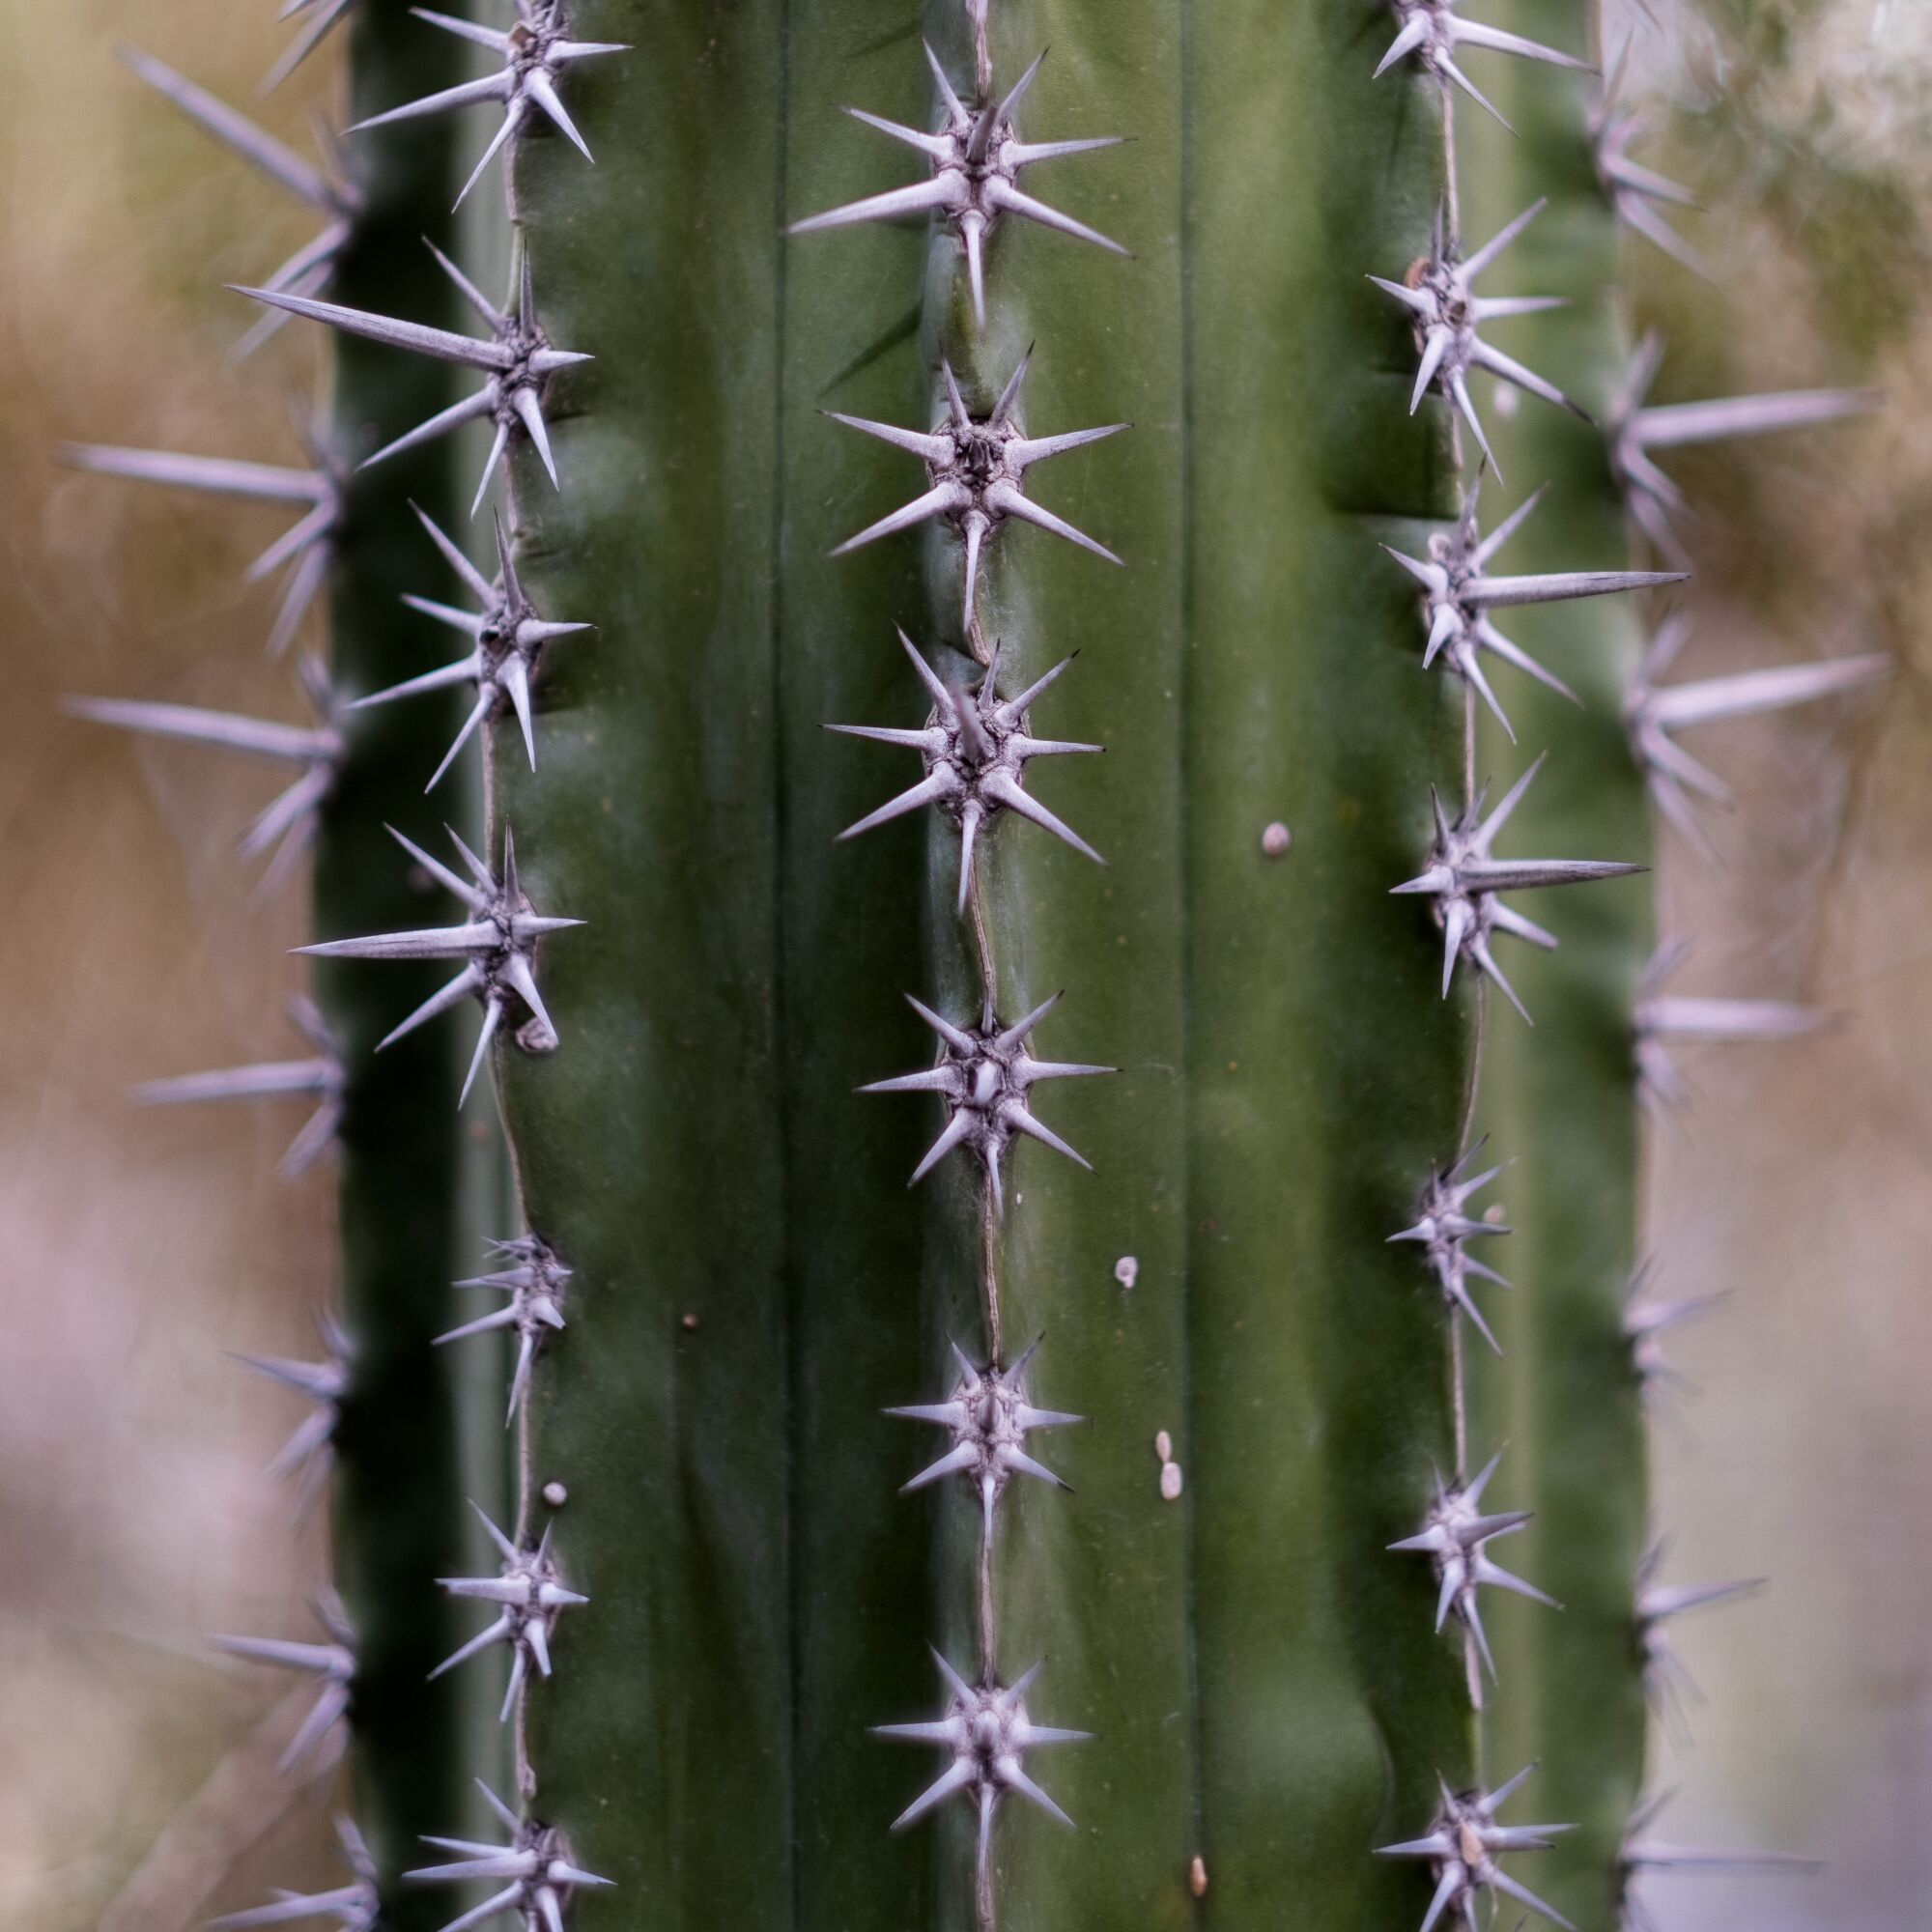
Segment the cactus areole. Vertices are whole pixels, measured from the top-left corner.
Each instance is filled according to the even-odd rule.
[[[88,719],[294,766],[246,848],[315,854],[317,1002],[294,1009],[312,1057],[155,1082],[149,1101],[296,1098],[312,1109],[287,1168],[340,1146],[345,1293],[318,1362],[251,1362],[311,1406],[277,1463],[307,1494],[334,1474],[342,1577],[313,1634],[219,1640],[318,1683],[290,1770],[349,1732],[348,1886],[229,1914],[226,1926],[776,1927],[1474,1927],[1495,1909],[1608,1932],[1660,1855],[1639,1804],[1643,1697],[1679,1680],[1664,1625],[1744,1586],[1662,1584],[1631,1533],[1644,1507],[1640,1401],[1664,1376],[1662,1330],[1708,1303],[1634,1292],[1635,1098],[1679,1096],[1669,1041],[1803,1034],[1807,1009],[1661,991],[1642,889],[1650,801],[1682,830],[1719,784],[1671,733],[1869,682],[1876,660],[1672,684],[1688,528],[1658,450],[1856,413],[1854,392],[1650,408],[1654,349],[1627,367],[1610,281],[1618,222],[1686,260],[1586,14],[1542,0],[1240,0],[1210,8],[1103,0],[485,0],[458,14],[368,0],[294,0],[285,72],[343,25],[353,126],[320,170],[156,61],[135,72],[328,224],[259,287],[256,333],[332,346],[332,412],[303,469],[87,445],[91,470],[290,505],[278,652],[327,587],[330,641],[298,726],[124,698],[76,701]],[[453,1361],[498,1350],[506,1520],[460,1507]],[[456,1106],[501,1108],[522,1226],[456,1227]],[[1505,1824],[1525,1742],[1574,1821]],[[442,838],[422,789],[469,780],[484,821]],[[1458,120],[1507,110],[1526,137],[1507,167]],[[1572,625],[1601,648],[1574,688],[1539,656]],[[500,1728],[502,1762],[456,1763],[469,1706]],[[1601,1205],[1586,1256],[1558,1225],[1584,1174]],[[1537,232],[1537,294],[1505,293],[1512,247]]]

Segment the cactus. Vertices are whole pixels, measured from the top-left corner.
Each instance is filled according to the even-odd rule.
[[[1666,1620],[1704,1602],[1647,1564],[1641,1403],[1663,1328],[1701,1305],[1636,1293],[1637,1087],[1669,1098],[1672,1038],[1786,1037],[1815,1015],[1663,991],[1644,909],[1650,801],[1679,826],[1715,783],[1673,732],[1867,682],[1875,660],[1666,684],[1688,547],[1661,446],[1832,419],[1870,405],[1849,391],[1651,410],[1619,356],[1614,224],[1693,261],[1569,9],[1511,0],[1479,23],[1441,0],[1156,10],[1107,0],[753,0],[727,10],[516,0],[510,19],[306,0],[291,60],[347,15],[354,113],[340,180],[308,168],[155,62],[142,76],[327,214],[319,240],[247,298],[334,344],[333,426],[306,472],[82,450],[89,467],[293,504],[280,649],[327,580],[333,646],[312,727],[89,699],[87,715],[293,765],[249,843],[316,852],[314,1057],[152,1091],[149,1098],[314,1095],[293,1166],[341,1139],[345,1305],[322,1364],[257,1363],[315,1405],[282,1460],[311,1488],[335,1467],[343,1607],[324,1602],[327,1641],[223,1640],[321,1681],[298,1759],[345,1715],[353,1733],[352,1886],[227,1919],[617,1925],[779,1923],[1422,1925],[1511,1903],[1563,1927],[1619,1923],[1633,1874],[1666,1863],[1642,1804],[1647,1690],[1668,1667]],[[494,1088],[515,1175],[515,1222],[476,1226],[450,1108]],[[511,1451],[492,1477],[450,1361],[482,1337]],[[481,769],[482,832],[435,840],[418,795]],[[1534,1758],[1556,1826],[1504,1820]],[[1504,1311],[1485,1237],[1509,1235],[1524,1291]],[[512,271],[499,304],[461,263],[495,244]],[[455,1775],[460,1739],[491,1821],[483,1840]],[[1514,895],[1578,885],[1545,929]],[[508,1769],[470,1733],[481,1684]],[[1467,125],[1506,109],[1522,137],[1506,148]],[[441,1016],[479,1008],[463,1064]],[[1534,1563],[1496,1557],[1537,1517]]]

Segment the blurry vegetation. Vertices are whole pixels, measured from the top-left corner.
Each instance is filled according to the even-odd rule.
[[[1932,157],[1932,69],[1904,55],[1907,33],[1922,38],[1922,20],[1888,20],[1888,43],[1872,41],[1868,10],[1837,0],[1705,0],[1683,39],[1688,89],[1676,104],[1672,138],[1695,163],[1695,176],[1716,208],[1750,216],[1746,233],[1727,221],[1726,265],[1769,242],[1796,280],[1786,299],[1803,299],[1819,333],[1851,356],[1867,359],[1894,347],[1919,324],[1929,269],[1926,198],[1927,163]]]
[[[1839,1036],[1792,1050],[1711,1052],[1694,1064],[1695,1110],[1653,1131],[1650,1234],[1673,1293],[1730,1292],[1736,1305],[1673,1350],[1696,1396],[1660,1420],[1660,1527],[1669,1529],[1679,1576],[1772,1575],[1774,1586],[1752,1609],[1686,1634],[1685,1655],[1711,1701],[1695,1712],[1695,1748],[1664,1748],[1656,1782],[1685,1787],[1665,1823],[1680,1841],[1778,1843],[1831,1860],[1815,1882],[1656,1882],[1649,1895],[1664,1927],[1881,1932],[1923,1919],[1928,1896],[1914,1821],[1932,1809],[1932,1564],[1901,1552],[1932,1533],[1932,1417],[1905,1385],[1932,1344],[1932,1309],[1918,1258],[1932,1229],[1925,1171],[1932,1145],[1932,1006],[1922,994],[1932,945],[1932,7],[1895,0],[1875,41],[1873,0],[1686,0],[1667,37],[1638,29],[1637,71],[1651,98],[1646,159],[1698,191],[1704,210],[1679,220],[1714,270],[1706,285],[1639,243],[1627,256],[1636,324],[1668,339],[1659,403],[1784,387],[1871,383],[1888,392],[1881,415],[1815,433],[1671,452],[1667,464],[1696,503],[1694,637],[1683,677],[1858,650],[1889,649],[1901,673],[1881,697],[1706,734],[1709,753],[1741,803],[1714,821],[1719,864],[1665,846],[1664,927],[1697,946],[1685,989],[1805,998],[1847,1018]]]
[[[324,1514],[293,1531],[285,1496],[262,1472],[293,1423],[288,1400],[237,1370],[227,1350],[307,1354],[332,1264],[327,1175],[284,1188],[271,1170],[297,1120],[270,1107],[163,1121],[126,1103],[134,1080],[288,1053],[286,948],[301,939],[301,885],[258,909],[232,841],[275,783],[264,767],[128,740],[61,715],[63,693],[115,693],[302,719],[290,672],[263,655],[276,586],[242,587],[241,570],[282,526],[273,513],[75,476],[54,462],[60,441],[85,438],[298,462],[288,397],[312,384],[314,346],[294,331],[241,368],[230,352],[250,319],[218,281],[258,278],[303,236],[303,217],[148,95],[114,60],[121,38],[154,48],[244,109],[283,37],[271,0],[75,0],[52,17],[22,0],[0,0],[0,30],[19,75],[0,134],[0,566],[8,585],[7,702],[0,709],[0,890],[9,908],[8,1010],[0,1050],[0,1209],[6,1397],[0,1404],[0,1542],[16,1556],[0,1573],[0,1924],[160,1932],[260,1898],[270,1883],[330,1882],[314,1796],[277,1784],[251,1740],[290,1689],[210,1656],[201,1637],[216,1628],[301,1631],[305,1596],[325,1571]],[[324,61],[258,111],[298,147],[334,78]]]
[[[1636,327],[1662,332],[1670,351],[1652,401],[1665,402],[1779,387],[1869,382],[1889,391],[1884,416],[1841,432],[1724,444],[1674,454],[1670,465],[1698,506],[1699,596],[1746,605],[1775,632],[1841,648],[1883,646],[1930,668],[1918,613],[1932,583],[1923,537],[1932,509],[1932,454],[1922,402],[1932,368],[1926,320],[1932,290],[1932,8],[1893,7],[1878,41],[1870,0],[1697,0],[1650,80],[1659,92],[1649,155],[1664,172],[1695,187],[1705,208],[1680,223],[1711,265],[1715,281],[1703,284],[1649,249],[1634,246],[1629,263]],[[1639,37],[1638,61],[1657,58],[1657,36]]]

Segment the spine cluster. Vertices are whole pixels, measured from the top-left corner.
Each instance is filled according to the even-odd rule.
[[[1477,295],[1472,285],[1544,208],[1538,201],[1472,252],[1461,242],[1455,125],[1458,94],[1502,119],[1459,63],[1468,47],[1595,72],[1586,61],[1458,16],[1452,0],[1390,0],[1399,29],[1378,73],[1412,59],[1440,85],[1447,187],[1427,253],[1403,273],[1370,276],[1412,319],[1418,357],[1411,411],[1435,388],[1475,441],[1480,457],[1456,526],[1432,538],[1426,557],[1389,552],[1422,596],[1425,668],[1438,666],[1463,685],[1463,762],[1454,809],[1434,798],[1435,837],[1420,873],[1391,890],[1425,896],[1443,948],[1442,991],[1448,995],[1460,963],[1473,972],[1475,1044],[1460,1145],[1423,1186],[1413,1224],[1389,1238],[1418,1243],[1449,1320],[1453,1474],[1436,1476],[1416,1532],[1390,1547],[1428,1556],[1436,1577],[1435,1625],[1461,1625],[1470,1700],[1478,1714],[1495,1667],[1479,1605],[1486,1584],[1561,1609],[1545,1592],[1496,1564],[1490,1546],[1526,1526],[1530,1513],[1488,1506],[1500,1447],[1471,1475],[1463,1323],[1502,1353],[1473,1293],[1476,1283],[1503,1283],[1469,1245],[1511,1231],[1471,1203],[1504,1169],[1471,1173],[1488,987],[1530,1018],[1492,950],[1498,934],[1552,950],[1557,939],[1502,898],[1505,893],[1601,880],[1644,868],[1613,861],[1504,858],[1492,848],[1544,760],[1539,755],[1493,807],[1477,778],[1477,705],[1486,707],[1512,745],[1516,735],[1487,669],[1504,664],[1574,700],[1574,694],[1497,628],[1511,608],[1631,591],[1664,596],[1690,574],[1685,497],[1652,454],[1675,445],[1824,422],[1874,407],[1864,391],[1810,391],[1649,409],[1643,401],[1662,353],[1654,337],[1641,343],[1600,429],[1634,538],[1662,567],[1506,577],[1490,566],[1543,494],[1533,493],[1486,537],[1476,514],[1484,472],[1497,468],[1468,382],[1474,371],[1596,423],[1571,396],[1485,339],[1484,324],[1562,305],[1552,297]],[[1827,696],[1887,674],[1887,660],[1867,656],[1666,687],[1658,683],[1685,641],[1689,618],[1667,601],[1623,709],[1633,757],[1662,819],[1709,850],[1692,800],[1723,800],[1723,785],[1671,737],[1671,729]],[[1529,1772],[1490,1789],[1482,1774],[1479,1723],[1476,1787],[1450,1791],[1423,1836],[1380,1848],[1378,1856],[1427,1861],[1433,1888],[1422,1932],[1454,1916],[1475,1926],[1486,1893],[1490,1909],[1520,1907],[1561,1927],[1571,1922],[1501,1868],[1505,1853],[1545,1849],[1567,1825],[1500,1826],[1494,1813]],[[1647,972],[1632,1022],[1633,1075],[1646,1102],[1677,1102],[1685,1091],[1670,1060],[1670,1041],[1790,1037],[1816,1029],[1824,1016],[1784,1003],[1673,997],[1658,989],[1683,952],[1666,944]],[[1602,191],[1624,225],[1697,273],[1703,265],[1660,211],[1693,204],[1691,195],[1632,156],[1641,126],[1619,99],[1630,53],[1625,43],[1587,123]],[[1660,1586],[1655,1548],[1634,1583],[1633,1639],[1652,1699],[1670,1709],[1684,1683],[1666,1635],[1671,1618],[1746,1594],[1751,1584]],[[1660,1848],[1648,1836],[1657,1801],[1638,1804],[1614,1875],[1619,1913],[1634,1926],[1644,1922],[1630,1883],[1645,1870],[1802,1862]],[[1640,1386],[1668,1379],[1660,1338],[1715,1299],[1659,1302],[1641,1273],[1632,1288],[1625,1326]]]
[[[1035,1405],[1029,1387],[1039,1338],[1013,1351],[1003,1321],[999,1267],[1009,1153],[1017,1138],[1031,1138],[1084,1168],[1087,1160],[1034,1110],[1039,1085],[1116,1069],[1041,1058],[1034,1037],[1061,995],[1015,1014],[1001,984],[991,914],[976,857],[1004,819],[1025,819],[1096,864],[1102,856],[1025,787],[1033,759],[1102,752],[1102,746],[1040,735],[1032,708],[1071,664],[1065,657],[1022,684],[1005,668],[1025,652],[1026,640],[988,636],[980,582],[990,551],[1025,523],[1118,566],[1119,556],[1035,498],[1030,472],[1037,464],[1121,432],[1123,423],[1034,436],[1021,420],[1030,348],[987,407],[970,396],[943,354],[931,430],[836,415],[833,420],[921,459],[926,489],[838,547],[835,556],[919,525],[935,526],[959,600],[931,612],[943,643],[927,653],[897,634],[928,706],[923,722],[907,728],[836,724],[828,728],[919,753],[922,779],[846,830],[845,838],[930,806],[941,822],[942,862],[957,879],[952,900],[980,987],[976,1005],[954,1016],[911,1000],[939,1043],[932,1066],[864,1087],[862,1093],[937,1095],[945,1122],[911,1176],[917,1183],[956,1150],[977,1166],[980,1349],[972,1353],[954,1342],[944,1398],[888,1411],[946,1431],[949,1449],[904,1487],[915,1492],[955,1476],[970,1485],[979,1507],[978,1553],[970,1587],[978,1658],[962,1667],[934,1650],[947,1699],[936,1719],[876,1726],[878,1736],[938,1748],[943,1768],[893,1823],[903,1830],[957,1795],[976,1811],[975,1922],[985,1932],[997,1923],[995,1820],[1003,1800],[1014,1794],[1065,1825],[1073,1823],[1034,1776],[1029,1755],[1041,1747],[1087,1742],[1088,1733],[1035,1722],[1026,1700],[1041,1667],[1037,1662],[1013,1676],[1001,1651],[996,1576],[1001,1503],[1017,1477],[1066,1487],[1034,1453],[1033,1435],[1083,1418]],[[996,86],[985,0],[966,0],[974,74],[957,85],[930,45],[924,49],[936,91],[939,126],[928,132],[853,109],[854,117],[926,158],[925,179],[797,222],[798,234],[928,211],[942,225],[964,277],[969,335],[983,336],[988,311],[986,239],[1001,217],[1025,219],[1119,254],[1120,245],[1017,185],[1023,168],[1114,145],[1114,136],[1038,142],[1021,138],[1013,120],[1041,68],[1037,57],[1003,95]]]

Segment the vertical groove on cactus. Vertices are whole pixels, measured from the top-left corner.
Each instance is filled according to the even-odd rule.
[[[343,1408],[335,1511],[338,1576],[358,1649],[351,1729],[355,1815],[376,1863],[385,1924],[403,1931],[439,1922],[434,1898],[395,1881],[415,1859],[417,1834],[458,1814],[469,1766],[458,1758],[463,1688],[427,1680],[459,1628],[434,1580],[459,1567],[461,1503],[451,1357],[433,1343],[457,1318],[450,1279],[470,1250],[460,1217],[458,1134],[450,1113],[458,1049],[447,1029],[428,1029],[377,1055],[375,1045],[437,982],[435,967],[318,963],[317,995],[340,1041],[347,1073],[340,1190],[344,1318],[355,1367]],[[435,923],[445,901],[414,882],[384,827],[389,821],[425,830],[419,787],[449,727],[447,699],[356,716],[315,852],[315,928],[327,937]],[[332,677],[346,696],[382,688],[435,664],[435,631],[399,600],[424,583],[424,555],[410,501],[447,521],[453,497],[445,455],[434,449],[346,476],[340,552],[329,593]],[[359,137],[349,156],[363,202],[334,263],[330,296],[435,325],[454,322],[447,287],[422,242],[446,241],[451,142],[443,128]],[[448,391],[438,368],[385,348],[344,338],[333,345],[331,446],[350,467],[439,406]],[[419,91],[450,78],[450,55],[398,6],[359,6],[349,20],[350,117],[401,89]]]
[[[818,409],[928,427],[929,386],[917,346],[923,234],[862,224],[841,235],[784,243],[781,604],[774,726],[783,777],[781,917],[784,941],[791,1275],[793,1643],[797,1924],[829,1932],[858,1916],[929,1924],[941,1887],[958,1897],[956,1863],[939,1870],[934,1829],[887,1830],[920,1786],[916,1754],[872,1742],[868,1724],[929,1716],[938,1685],[927,1643],[970,1663],[966,1625],[941,1630],[931,1616],[930,1495],[895,1492],[934,1460],[927,1432],[879,1410],[943,1391],[944,1333],[928,1332],[922,1313],[923,1197],[905,1186],[923,1149],[911,1102],[855,1096],[853,1086],[931,1054],[933,1037],[897,997],[934,992],[922,953],[923,829],[911,818],[838,844],[838,836],[917,777],[904,751],[828,737],[825,724],[915,724],[927,702],[893,630],[902,622],[927,652],[917,541],[879,542],[835,559],[826,554],[870,514],[906,497],[918,469],[900,450],[815,419]],[[912,128],[932,127],[933,81],[914,36],[918,10],[900,0],[793,0],[787,12],[783,217],[844,205],[917,172],[886,139],[836,118],[843,100]],[[963,1343],[978,1333],[968,1299]]]

